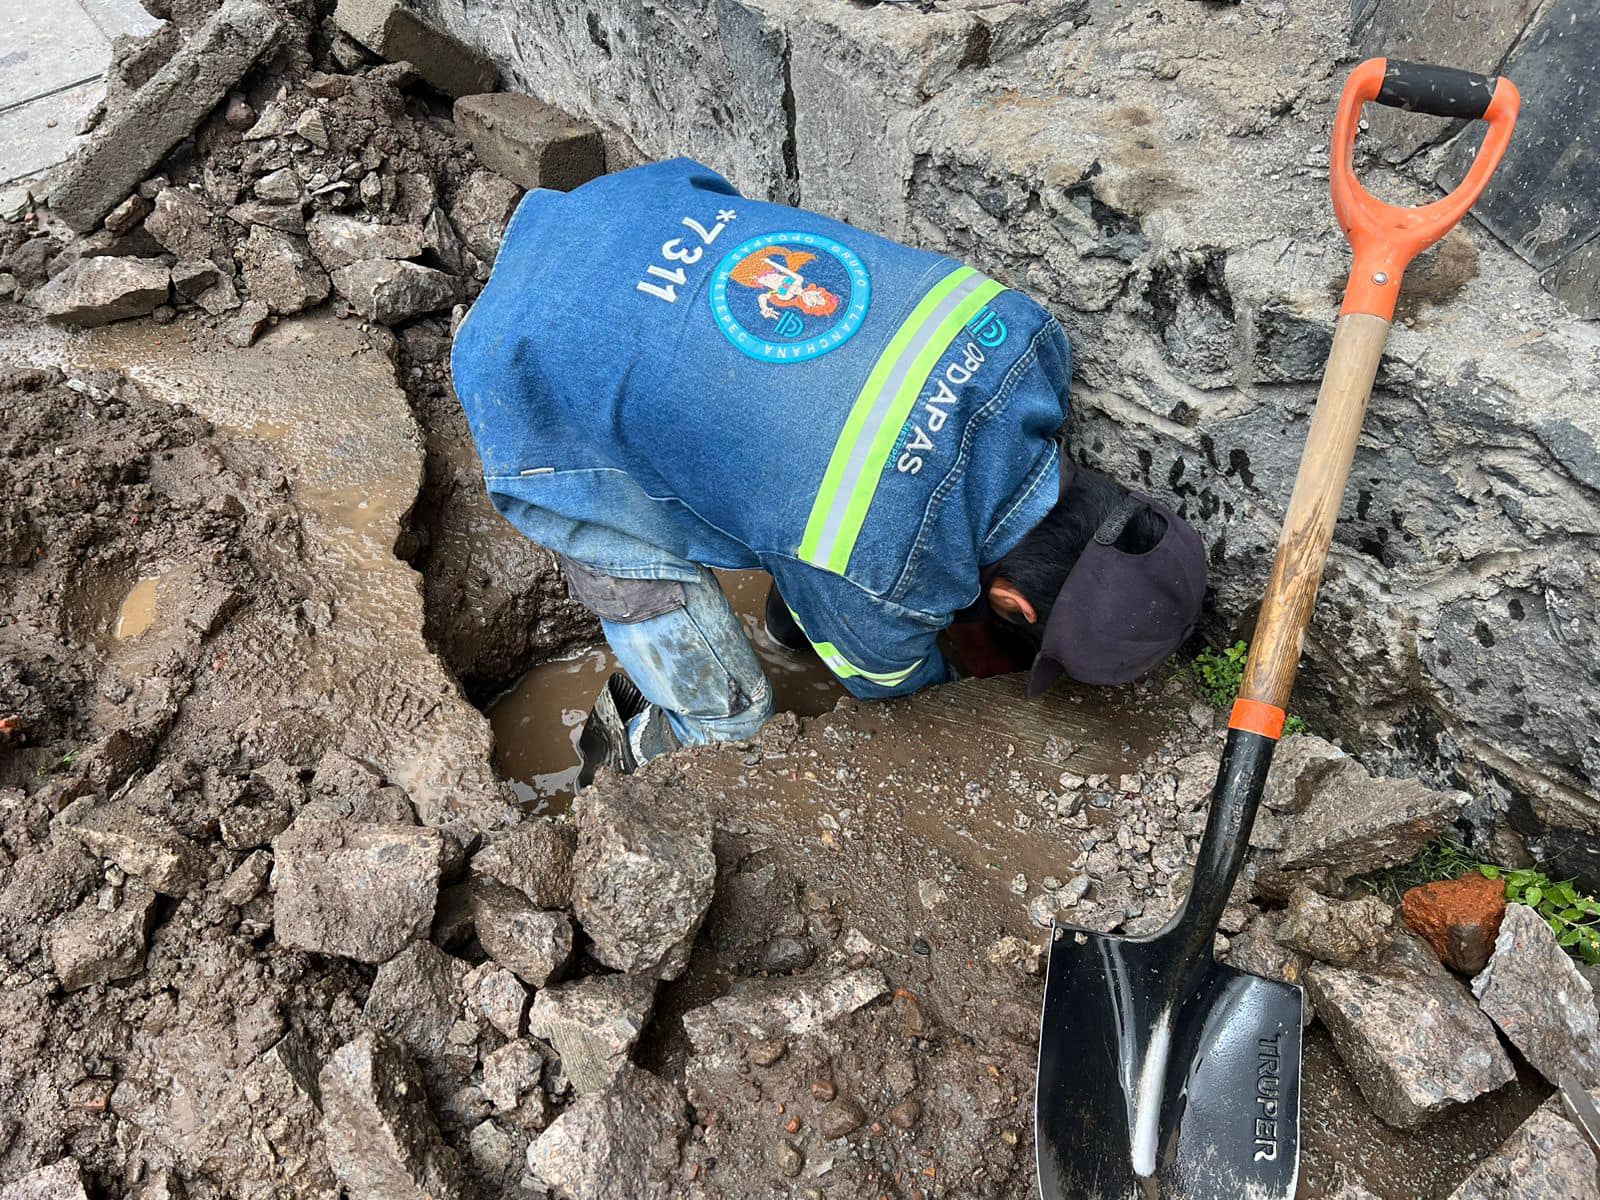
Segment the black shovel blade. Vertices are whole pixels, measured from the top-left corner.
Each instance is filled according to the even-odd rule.
[[[1298,986],[1254,977],[1194,953],[1193,935],[1175,927],[1145,939],[1111,937],[1060,927],[1052,940],[1041,1026],[1036,1123],[1039,1187],[1046,1200],[1290,1200],[1297,1180],[1302,999]]]

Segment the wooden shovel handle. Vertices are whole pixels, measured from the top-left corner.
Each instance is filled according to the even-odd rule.
[[[1308,626],[1370,393],[1390,328],[1389,320],[1366,313],[1347,313],[1338,319],[1332,347],[1254,634],[1240,695],[1244,699],[1279,710],[1279,726],[1295,680],[1304,633]]]

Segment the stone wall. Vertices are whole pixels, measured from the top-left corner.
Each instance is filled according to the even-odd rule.
[[[1047,303],[1071,331],[1076,357],[1074,440],[1082,456],[1179,503],[1212,544],[1216,635],[1247,632],[1302,442],[1349,257],[1327,203],[1327,142],[1335,97],[1351,61],[1348,7],[1331,0],[1214,5],[941,3],[930,13],[905,5],[769,0],[679,0],[591,5],[585,14],[543,0],[423,0],[424,11],[498,60],[511,85],[607,125],[614,154],[693,155],[724,171],[747,192],[795,202],[957,255]],[[1351,738],[1372,754],[1459,779],[1478,796],[1481,816],[1508,810],[1545,851],[1573,852],[1575,868],[1600,826],[1600,422],[1593,403],[1600,333],[1539,288],[1535,272],[1470,222],[1414,268],[1373,399],[1308,650],[1300,701],[1313,725]],[[1365,179],[1389,199],[1428,200],[1445,151],[1425,146],[1399,171],[1363,154]]]

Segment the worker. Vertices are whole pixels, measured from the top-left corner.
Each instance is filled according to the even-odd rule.
[[[1037,302],[945,256],[913,249],[810,212],[746,198],[708,167],[680,158],[605,176],[568,193],[530,191],[512,217],[486,287],[455,335],[451,366],[495,506],[519,531],[558,554],[572,595],[597,614],[623,671],[607,681],[583,734],[584,779],[600,764],[624,771],[680,745],[751,738],[773,710],[772,687],[710,568],[767,570],[775,582],[767,607],[768,631],[790,646],[809,646],[857,697],[897,697],[953,678],[938,635],[959,614],[981,611],[1024,632],[1034,651],[1028,690],[1037,695],[1064,675],[1095,685],[1128,682],[1170,655],[1190,634],[1203,602],[1206,554],[1197,533],[1167,506],[1063,458],[1058,441],[1067,416],[1071,356],[1063,329]]]

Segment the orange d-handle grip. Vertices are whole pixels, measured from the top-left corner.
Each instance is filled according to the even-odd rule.
[[[1354,263],[1340,314],[1365,313],[1392,320],[1403,272],[1413,259],[1451,230],[1470,209],[1498,165],[1509,142],[1520,106],[1520,93],[1509,79],[1377,58],[1364,61],[1352,71],[1344,87],[1334,124],[1330,170],[1333,207],[1354,251]],[[1396,207],[1371,196],[1355,178],[1353,166],[1354,142],[1363,104],[1369,102],[1447,117],[1485,120],[1490,125],[1472,166],[1457,188],[1441,199],[1416,207]]]

